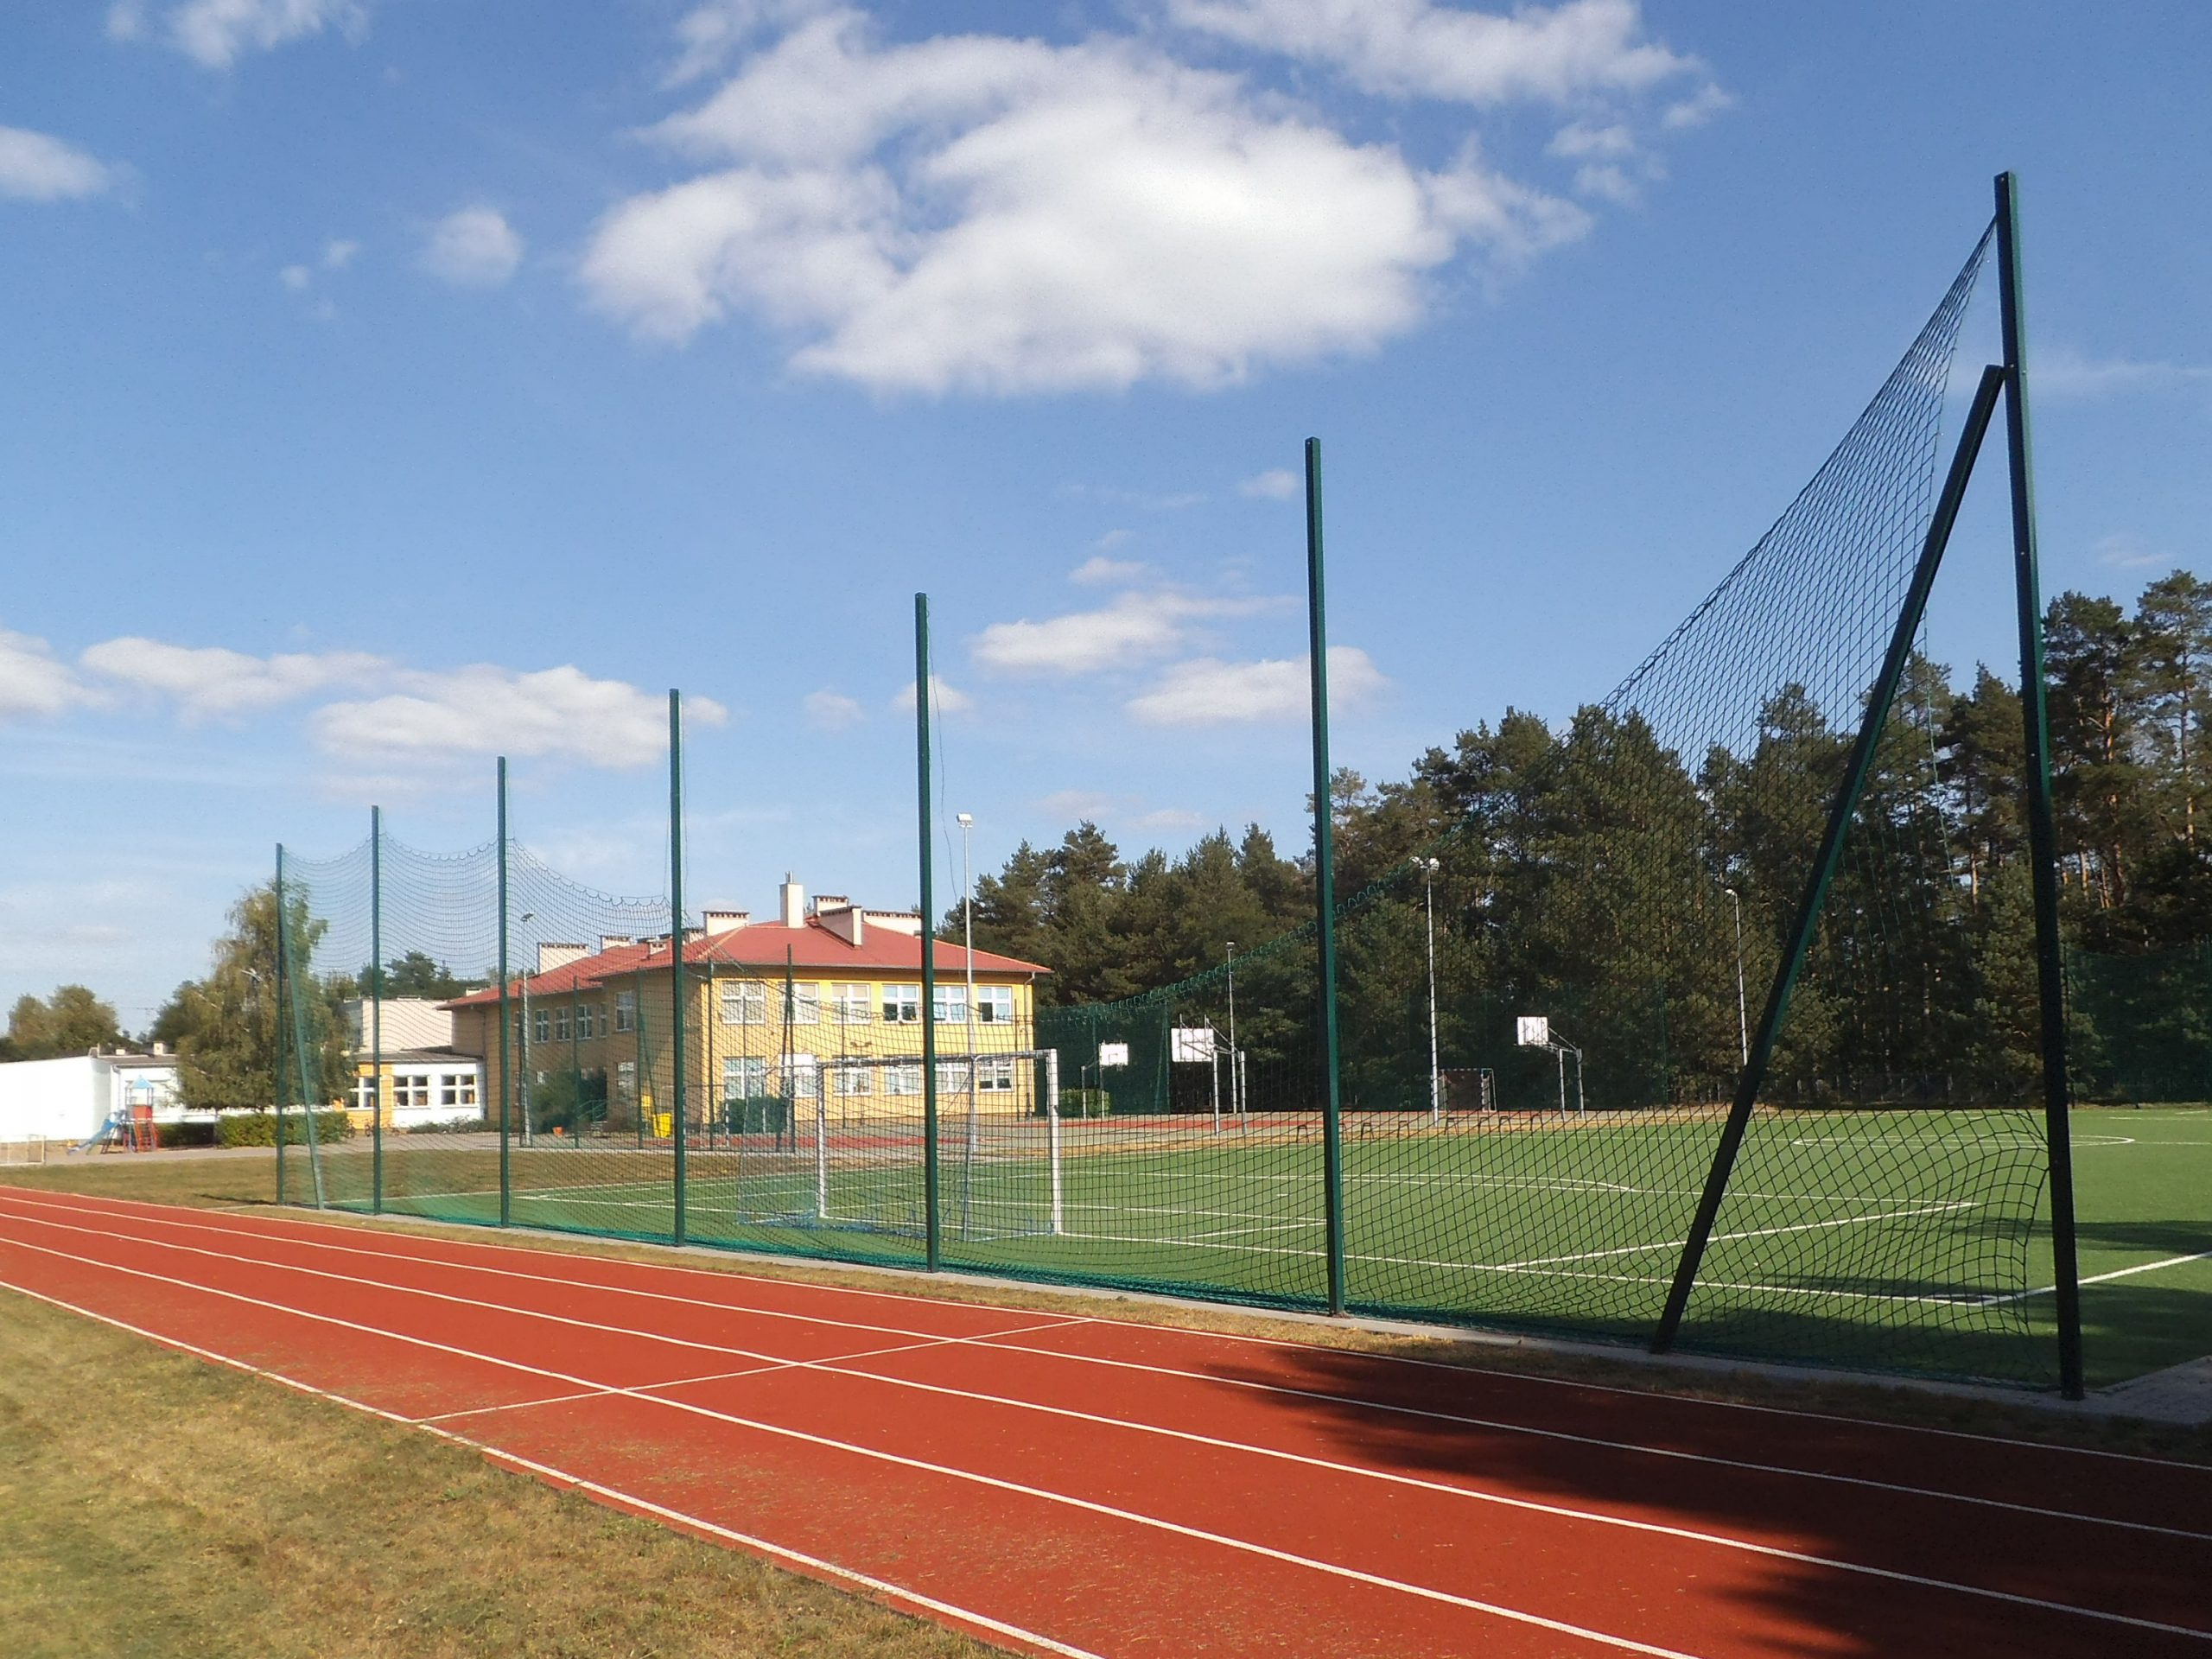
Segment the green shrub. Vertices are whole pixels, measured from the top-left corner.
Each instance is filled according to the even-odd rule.
[[[163,1149],[183,1147],[213,1146],[216,1144],[216,1124],[209,1122],[180,1122],[156,1125],[157,1145]]]
[[[1059,1105],[1060,1116],[1064,1118],[1103,1118],[1110,1115],[1112,1102],[1111,1092],[1103,1089],[1078,1089],[1062,1090]],[[1042,1115],[1044,1108],[1040,1105],[1039,1111]]]
[[[217,1126],[216,1144],[226,1147],[276,1146],[276,1116],[269,1110],[223,1115]],[[350,1120],[343,1110],[329,1109],[315,1113],[315,1133],[319,1142],[325,1145],[349,1139],[353,1132]],[[295,1108],[283,1114],[287,1144],[304,1146],[307,1142],[307,1129],[302,1112]]]

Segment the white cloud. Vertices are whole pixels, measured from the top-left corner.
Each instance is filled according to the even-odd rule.
[[[1155,833],[1181,832],[1186,833],[1205,829],[1207,820],[1198,813],[1186,809],[1164,808],[1141,813],[1125,820],[1129,827],[1142,831]]]
[[[1329,65],[1367,92],[1492,105],[1520,98],[1565,102],[1590,93],[1637,92],[1700,70],[1698,61],[1644,38],[1637,0],[1570,0],[1556,7],[1521,9],[1508,16],[1469,10],[1423,0],[1167,0],[1166,13],[1174,22],[1251,48]]]
[[[307,266],[298,264],[291,264],[282,268],[278,274],[280,283],[292,292],[303,292],[309,285],[312,275]]]
[[[1269,469],[1244,480],[1239,485],[1240,493],[1249,498],[1287,500],[1295,498],[1300,493],[1302,485],[1300,477],[1288,469]]]
[[[1166,671],[1153,689],[1131,700],[1127,706],[1130,715],[1145,725],[1179,726],[1257,722],[1307,718],[1311,705],[1308,660],[1304,657],[1231,664],[1206,657],[1176,664]],[[1363,651],[1352,646],[1331,646],[1327,655],[1332,710],[1341,712],[1375,700],[1389,684]]]
[[[250,50],[268,51],[334,28],[351,40],[358,40],[367,28],[367,9],[359,0],[188,0],[168,6],[156,22],[148,0],[118,0],[107,15],[108,36],[118,41],[142,41],[156,36],[207,68],[226,69]]]
[[[1070,572],[1069,581],[1080,585],[1109,585],[1125,584],[1138,581],[1148,574],[1149,567],[1142,562],[1117,560],[1096,553]],[[1119,544],[1102,537],[1100,545]]]
[[[0,720],[56,715],[96,699],[66,664],[54,658],[46,640],[0,627]]]
[[[989,625],[969,643],[970,655],[978,664],[995,673],[1080,675],[1121,668],[1183,648],[1195,623],[1209,619],[1247,615],[1274,607],[1282,601],[1261,599],[1209,599],[1173,593],[1122,593],[1105,607],[1038,620],[1023,620]]]
[[[433,228],[419,263],[425,270],[455,287],[493,287],[510,280],[520,263],[524,243],[498,210],[481,205],[461,208],[441,219]]]
[[[792,23],[836,8],[836,0],[710,0],[681,18],[676,29],[681,53],[664,79],[667,86],[683,85],[721,69],[742,48],[763,31]]]
[[[735,312],[752,314],[794,336],[793,367],[887,391],[1014,393],[1126,386],[1153,378],[1204,388],[1241,380],[1262,365],[1367,350],[1414,327],[1427,308],[1429,275],[1467,250],[1507,264],[1584,232],[1584,214],[1491,171],[1470,147],[1442,170],[1423,170],[1390,145],[1357,143],[1224,73],[1188,67],[1139,41],[1096,35],[1071,46],[972,34],[883,47],[860,11],[842,8],[804,22],[747,58],[716,94],[654,130],[658,141],[714,169],[617,205],[597,226],[580,270],[589,302],[645,338],[677,344]]]
[[[807,724],[817,730],[837,730],[859,723],[866,718],[864,708],[856,699],[830,690],[821,690],[808,694],[803,700],[803,710]]]
[[[348,267],[360,250],[360,245],[356,239],[332,238],[326,242],[320,262],[326,270],[341,270]]]
[[[2150,548],[2139,535],[2126,531],[2113,531],[2099,537],[2092,548],[2101,563],[2120,569],[2140,569],[2167,563],[2178,566],[2181,562],[2163,552]]]
[[[336,756],[388,763],[496,754],[567,760],[601,767],[630,767],[652,762],[667,753],[666,697],[620,681],[594,679],[572,665],[527,672],[483,664],[441,672],[405,671],[394,676],[397,690],[368,700],[330,703],[312,715],[309,730],[319,749]],[[684,701],[685,717],[692,726],[721,726],[728,717],[721,704],[692,696]]]
[[[2027,377],[2031,403],[2038,394],[2061,400],[2085,400],[2103,397],[2177,390],[2212,382],[2212,367],[2186,365],[2170,362],[2117,358],[2095,359],[2071,348],[2063,346],[2029,356]]]
[[[973,698],[952,686],[938,676],[932,674],[931,680],[933,712],[943,715],[969,712],[975,706]],[[910,680],[891,700],[890,707],[895,712],[913,714],[916,705],[915,683]]]
[[[0,125],[0,198],[46,201],[88,198],[104,194],[117,186],[123,171],[54,137],[25,129]]]
[[[1055,791],[1034,803],[1039,809],[1054,818],[1097,822],[1115,816],[1119,804],[1115,797],[1101,792],[1070,789]]]
[[[384,659],[362,652],[282,653],[264,658],[219,647],[186,647],[139,637],[123,637],[95,645],[80,654],[80,665],[95,674],[136,690],[155,693],[174,702],[187,723],[238,717],[327,690],[365,685],[391,671]]]

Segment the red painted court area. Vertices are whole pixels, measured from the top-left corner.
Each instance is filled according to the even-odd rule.
[[[244,1216],[0,1188],[0,1284],[480,1449],[497,1462],[829,1579],[1025,1652],[1096,1656],[1793,1655],[2212,1656],[2212,1471],[2152,1461],[1479,1372],[1230,1337],[260,1215]]]

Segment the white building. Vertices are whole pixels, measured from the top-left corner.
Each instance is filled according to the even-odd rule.
[[[128,1121],[135,1109],[143,1109],[156,1123],[174,1123],[184,1118],[175,1055],[92,1054],[45,1060],[0,1064],[0,1142],[36,1139],[80,1143],[90,1140],[111,1122]]]

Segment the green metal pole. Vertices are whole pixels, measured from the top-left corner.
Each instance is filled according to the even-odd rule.
[[[637,1144],[641,1150],[645,1141],[645,1131],[650,1094],[650,1058],[647,1052],[643,959],[641,956],[639,968],[634,972],[633,1013],[635,1025],[636,1066],[634,1112],[637,1126]]]
[[[669,692],[671,1002],[671,1034],[674,1181],[673,1241],[680,1246],[686,1242],[686,1165],[685,989],[683,959],[682,741],[680,692],[673,688]]]
[[[2069,1401],[2083,1398],[2084,1381],[2070,1126],[2070,1096],[2044,639],[2033,490],[2031,425],[2024,365],[2024,327],[2016,178],[2007,171],[1995,181],[2004,369],[2008,380],[2007,428],[2028,801],[2031,879],[2036,925],[2044,1096],[2050,1181],[2055,1295],[2062,1394]]]
[[[507,760],[503,755],[497,760],[497,864],[499,1012],[499,1224],[504,1227],[511,1223],[511,1169],[510,1120],[513,1081],[511,1072],[511,1039],[509,940],[509,852]]]
[[[1323,1083],[1323,1144],[1328,1307],[1333,1314],[1345,1311],[1344,1228],[1340,1111],[1339,1046],[1334,893],[1332,773],[1329,756],[1321,457],[1319,439],[1308,438],[1305,450],[1314,804],[1317,928]]]
[[[931,725],[929,710],[931,683],[927,594],[915,594],[915,626],[919,881],[924,1121],[925,1264],[930,1272],[940,1269],[941,1238],[938,1204],[938,1088],[934,995],[935,988]]]
[[[276,1202],[281,1206],[287,1202],[284,1104],[288,1088],[285,1046],[285,982],[287,969],[286,933],[284,924],[285,888],[284,872],[284,848],[277,843],[274,887],[276,943],[270,1014],[274,1029],[275,1091],[272,1105],[275,1116],[274,1141],[276,1150]]]
[[[1911,652],[1936,575],[2005,377],[2003,369],[1984,369],[1881,668],[1870,694],[1843,783],[1834,799],[1821,843],[1745,1063],[1651,1346],[1654,1352],[1668,1352],[1675,1344],[1796,981],[1840,857],[1845,835],[1874,760],[1878,741]]]
[[[371,930],[372,957],[370,978],[372,1061],[371,1088],[372,1170],[372,1212],[383,1213],[384,1160],[381,1019],[383,965],[381,936],[381,808],[372,805]]]

